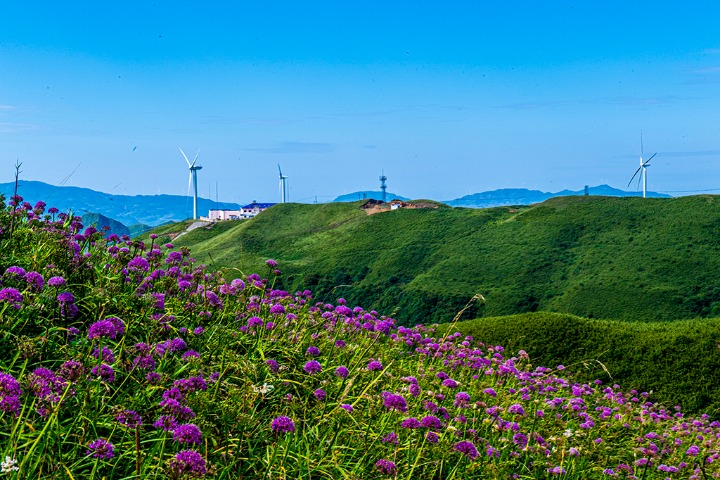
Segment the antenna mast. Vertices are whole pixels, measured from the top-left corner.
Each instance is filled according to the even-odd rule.
[[[387,195],[386,193],[387,187],[386,182],[387,178],[384,174],[384,170],[379,178],[381,182],[382,200],[384,202],[386,202]]]

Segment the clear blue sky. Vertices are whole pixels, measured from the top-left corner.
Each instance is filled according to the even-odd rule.
[[[339,194],[379,187],[378,177],[384,169],[390,191],[410,197],[445,200],[476,192],[509,186],[555,191],[605,183],[624,189],[637,166],[641,130],[647,154],[659,152],[648,172],[651,191],[720,190],[720,3],[713,1],[660,2],[458,1],[384,1],[231,2],[137,1],[4,2],[0,19],[0,182],[10,181],[16,158],[23,162],[23,178],[59,184],[75,169],[67,184],[120,194],[187,193],[188,172],[177,146],[193,155],[200,146],[199,190],[204,197],[219,191],[220,201],[278,201],[277,163],[288,177],[292,201],[328,200]]]

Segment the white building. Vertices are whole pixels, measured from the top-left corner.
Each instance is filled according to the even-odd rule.
[[[275,203],[260,203],[253,201],[252,203],[244,206],[239,210],[231,210],[227,209],[219,210],[210,210],[207,218],[211,221],[215,221],[234,220],[252,218],[262,211],[275,205]]]

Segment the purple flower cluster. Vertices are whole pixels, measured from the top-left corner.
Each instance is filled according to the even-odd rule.
[[[199,428],[194,424],[182,424],[175,427],[173,431],[173,440],[180,443],[191,444],[198,444],[198,445],[202,443],[202,434]]]
[[[272,420],[271,425],[271,430],[276,433],[291,433],[295,432],[295,425],[292,419],[286,416],[279,416]]]
[[[19,382],[12,376],[3,372],[0,372],[0,411],[12,414],[18,416],[21,410],[20,397],[22,393]]]
[[[23,297],[21,293],[15,288],[8,287],[0,290],[0,302],[4,302],[7,303],[16,309],[21,309],[23,302]]]
[[[384,391],[382,393],[383,403],[385,407],[389,410],[395,410],[403,413],[407,413],[407,403],[404,397],[398,394],[394,394],[390,392]]]
[[[93,458],[104,459],[109,459],[114,457],[114,445],[103,439],[96,439],[88,445],[87,455],[92,455]]]
[[[119,336],[124,334],[125,330],[125,325],[123,321],[115,317],[110,317],[93,323],[88,330],[88,339],[108,338],[114,340]]]
[[[311,374],[316,374],[321,372],[322,371],[322,367],[320,363],[314,360],[311,360],[306,363],[303,368],[306,373]]]
[[[194,450],[182,450],[173,457],[169,462],[169,469],[172,473],[173,478],[180,478],[184,476],[194,477],[198,478],[204,476],[207,472],[206,462],[200,453]]]
[[[118,422],[122,425],[132,429],[138,428],[142,423],[142,419],[140,415],[136,412],[131,410],[124,410],[119,413],[115,417]]]

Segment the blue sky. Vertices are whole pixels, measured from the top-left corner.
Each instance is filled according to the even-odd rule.
[[[11,181],[15,160],[22,161],[23,178],[58,184],[74,171],[66,183],[118,194],[186,194],[189,173],[177,147],[192,155],[200,148],[199,192],[226,201],[278,201],[277,163],[288,179],[291,201],[325,201],[356,190],[377,190],[382,170],[387,175],[389,190],[408,197],[446,200],[489,189],[517,187],[554,191],[604,183],[624,189],[637,166],[642,132],[646,154],[659,152],[648,171],[649,189],[679,194],[720,189],[720,3],[692,0],[671,8],[659,2],[364,1],[272,2],[51,2],[5,2],[0,23],[0,182]]]

